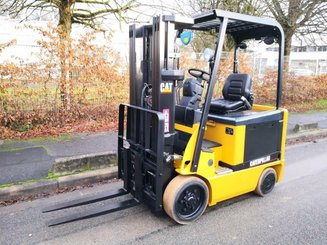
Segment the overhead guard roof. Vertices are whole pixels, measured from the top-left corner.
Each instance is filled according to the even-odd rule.
[[[216,10],[211,10],[189,18],[173,16],[165,16],[164,20],[175,22],[176,29],[180,29],[207,30],[216,29],[220,25],[223,18],[228,18],[228,23],[226,32],[234,37],[235,41],[238,42],[249,39],[260,39],[261,37],[272,36],[280,39],[283,34],[282,28],[278,22],[272,19],[252,16],[215,9]]]

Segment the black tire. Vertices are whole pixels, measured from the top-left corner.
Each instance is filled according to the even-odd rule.
[[[165,212],[175,221],[180,224],[187,224],[197,219],[202,215],[206,208],[208,204],[208,199],[209,193],[208,188],[205,182],[201,179],[197,177],[191,176],[186,176],[178,175],[169,183],[164,193],[163,198],[163,203]]]
[[[268,168],[264,170],[261,175],[256,188],[255,191],[256,194],[263,197],[264,196],[271,192],[273,189],[277,180],[277,176],[276,172],[274,168]]]

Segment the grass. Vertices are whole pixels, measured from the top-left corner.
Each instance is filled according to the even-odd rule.
[[[16,185],[21,185],[23,184],[36,182],[39,180],[27,180],[25,181],[13,183],[8,183],[0,185],[0,188],[10,187]]]
[[[88,169],[81,171],[73,173],[70,173],[58,175],[54,174],[54,172],[52,168],[50,170],[49,168],[48,175],[48,176],[42,179],[58,179],[60,177],[68,176],[77,174],[89,172],[93,171],[95,170]]]
[[[49,142],[50,140],[50,142],[59,141],[71,140],[77,137],[70,134],[66,133],[55,137],[47,136],[49,137],[39,137],[31,138],[27,141],[35,142],[33,143],[47,141]]]
[[[49,168],[48,175],[46,178],[47,179],[55,179],[59,177],[57,176],[56,175],[55,177],[54,172],[52,167],[50,170]]]
[[[9,139],[5,139],[4,141],[3,139],[3,142],[2,146],[9,145],[15,143],[15,140]]]
[[[315,109],[306,111],[305,113],[308,114],[312,114],[322,112],[326,112],[327,110],[327,99],[321,99],[314,102],[314,107],[318,107],[320,109]]]
[[[55,175],[54,175],[52,167],[48,172],[48,173],[47,177],[35,180],[34,179],[30,180],[22,181],[23,182],[8,183],[0,185],[0,188],[10,187],[16,185],[24,185],[22,184],[37,182],[41,180],[44,180],[59,179],[57,178],[62,177],[72,175],[88,172],[94,171],[89,169],[76,173],[71,174]]]
[[[326,110],[327,108],[327,99],[320,99],[322,100],[318,100],[316,103],[317,105],[325,108]]]
[[[48,142],[55,142],[60,141],[71,140],[78,137],[68,133],[65,133],[58,136],[54,136],[40,137],[30,138],[24,141],[28,141],[33,143]],[[11,144],[17,143],[18,142],[22,142],[22,140],[19,140],[5,139],[3,142],[2,146],[7,146]],[[21,149],[20,147],[19,149]]]
[[[1,188],[9,187],[14,185],[14,183],[9,183],[11,184],[4,184],[0,185],[0,189]]]
[[[2,149],[0,147],[0,153],[7,152],[14,152],[23,150],[27,149],[38,148],[42,148],[46,151],[48,150],[43,146],[27,146],[21,147],[17,146],[19,147],[10,148],[6,148]]]

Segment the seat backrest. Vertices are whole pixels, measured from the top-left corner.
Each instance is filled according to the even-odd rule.
[[[251,76],[247,74],[234,73],[234,74],[229,75],[224,85],[223,90],[223,96],[225,100],[234,100],[232,101],[240,100],[243,95],[249,102],[251,100],[251,96],[252,80]]]
[[[199,102],[201,101],[202,91],[203,93],[203,87],[200,82],[195,79],[189,78],[187,79],[186,79],[183,85],[183,95],[180,101],[179,105],[187,107],[189,107],[196,110],[199,106]]]

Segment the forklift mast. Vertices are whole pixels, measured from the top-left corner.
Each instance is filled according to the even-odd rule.
[[[118,155],[119,177],[124,178],[125,187],[128,191],[135,195],[139,200],[148,204],[156,212],[162,211],[162,197],[164,189],[168,183],[174,176],[173,160],[169,157],[173,155],[175,130],[174,126],[175,108],[175,87],[177,82],[184,79],[184,72],[179,70],[177,66],[178,54],[175,53],[174,47],[176,35],[174,23],[159,16],[153,18],[152,25],[146,25],[138,28],[134,25],[130,26],[129,32],[130,44],[130,105],[121,105],[120,109]],[[150,99],[147,106],[142,106],[144,103],[145,90],[151,88],[151,92]],[[128,141],[128,147],[124,146]]]
[[[178,57],[174,50],[176,37],[175,32],[174,23],[165,20],[161,17],[153,17],[153,25],[146,25],[138,28],[134,25],[130,26],[129,34],[130,42],[130,105],[141,106],[143,98],[142,91],[146,85],[150,85],[152,89],[152,101],[150,109],[156,111],[162,112],[165,116],[165,134],[174,134],[175,85],[176,81],[184,79],[184,72],[180,71],[176,61]]]

